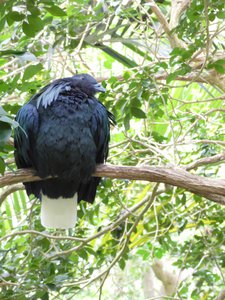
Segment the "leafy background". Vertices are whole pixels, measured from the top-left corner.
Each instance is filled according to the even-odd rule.
[[[224,30],[225,8],[224,1],[205,0],[201,1],[115,1],[50,1],[46,0],[8,1],[0,0],[0,13],[0,173],[16,170],[13,155],[13,129],[18,125],[14,120],[14,116],[22,105],[39,89],[54,79],[83,72],[93,74],[106,87],[107,93],[98,97],[116,117],[117,125],[112,131],[109,162],[116,165],[173,165],[186,166],[201,158],[210,157],[224,151],[225,115],[224,101],[225,79]],[[68,232],[47,230],[40,225],[40,206],[36,199],[28,199],[21,184],[0,189],[0,230],[1,234],[0,265],[0,299],[102,299],[151,299],[159,295],[155,292],[163,282],[165,290],[164,299],[215,299],[224,288],[225,284],[224,272],[225,268],[224,226],[225,212],[222,206],[178,188],[128,180],[103,179],[93,206],[81,203],[78,214],[79,218],[76,228]],[[215,164],[202,165],[194,169],[193,173],[207,177],[224,178],[224,165],[222,161]],[[166,281],[174,282],[172,290],[166,289]],[[182,280],[178,279],[181,273],[188,275]]]

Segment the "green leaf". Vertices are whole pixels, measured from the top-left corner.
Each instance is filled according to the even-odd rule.
[[[0,56],[6,56],[17,55],[21,55],[27,52],[25,51],[20,51],[12,49],[7,49],[9,50],[0,51]]]
[[[125,129],[127,132],[130,128],[130,121],[131,117],[130,114],[127,114],[124,119],[124,121],[123,119]]]
[[[12,11],[8,13],[7,18],[7,19],[9,18],[14,21],[18,22],[24,19],[25,17],[25,15],[20,13],[16,11]]]
[[[15,193],[14,192],[13,197],[14,203],[13,201],[14,208],[16,213],[19,213],[21,210],[20,201],[19,201],[17,193]]]
[[[34,37],[36,33],[43,29],[44,25],[44,23],[38,16],[34,15],[29,15],[26,22],[25,20],[22,25],[23,32],[29,37]]]
[[[1,58],[0,59],[0,66],[2,66],[8,62],[8,60]]]
[[[215,15],[214,13],[210,13],[208,16],[210,21],[214,21],[216,16]]]
[[[67,15],[65,11],[60,8],[59,6],[53,5],[50,7],[45,7],[45,8],[48,12],[54,16],[65,16]]]
[[[125,261],[122,257],[119,261],[119,265],[122,270],[124,270],[124,269],[126,265]]]
[[[159,248],[155,248],[154,252],[154,256],[159,259],[161,259],[162,258],[164,253],[163,249]]]
[[[139,93],[138,97],[136,94],[135,97],[131,98],[130,102],[130,106],[133,107],[138,108],[136,107],[141,107],[141,103],[140,98],[141,100],[142,93]]]
[[[124,71],[123,77],[126,81],[127,80],[131,77],[131,75],[127,70],[125,73]]]
[[[168,64],[165,62],[159,62],[158,65],[162,68],[166,70],[168,69]]]
[[[27,19],[28,19],[28,22],[31,27],[33,31],[38,32],[43,29],[44,25],[44,23],[38,16],[34,15],[29,15]]]
[[[209,63],[207,66],[208,69],[210,69],[214,68],[217,72],[221,74],[225,74],[225,61],[224,59],[220,59],[212,63]]]
[[[31,12],[32,15],[40,15],[41,13],[38,7],[36,5],[35,7],[35,2],[32,0],[28,0],[26,1],[27,9],[27,10]]]
[[[11,127],[9,123],[4,122],[0,121],[0,147],[1,147],[6,144],[9,138],[10,138],[11,132]]]
[[[217,17],[220,19],[225,19],[225,11],[220,11],[217,13]]]
[[[166,79],[166,83],[169,84],[169,83],[177,78],[177,74],[175,71],[174,73],[170,73],[167,77]]]
[[[18,80],[20,79],[21,75],[22,74],[18,74],[14,77],[13,77],[11,82],[10,83],[10,87],[13,89],[18,86]]]
[[[219,65],[225,65],[225,59],[220,59],[214,62],[216,63],[214,64]]]
[[[0,174],[4,175],[5,168],[5,164],[3,159],[0,157]]]
[[[27,22],[23,22],[22,27],[23,31],[25,34],[26,35],[29,37],[33,37],[35,36],[35,32]]]
[[[85,260],[88,260],[88,256],[87,252],[83,249],[81,249],[80,251],[79,249],[78,255]]]
[[[112,69],[112,63],[114,62],[112,58],[109,57],[108,59],[104,61],[104,67],[107,69]]]
[[[136,107],[131,107],[130,109],[133,116],[137,118],[146,118],[146,116],[145,112],[140,109]]]
[[[0,121],[3,122],[7,123],[11,125],[15,128],[19,126],[18,122],[17,122],[9,117],[5,115],[1,116],[0,114]],[[1,114],[1,110],[0,112]]]
[[[222,65],[216,64],[214,64],[214,66],[217,72],[221,74],[225,74],[225,69]]]
[[[152,135],[155,141],[161,143],[166,140],[166,138],[158,133],[159,132],[154,131],[153,130]]]
[[[96,43],[95,46],[100,49],[106,53],[110,56],[124,65],[128,67],[133,68],[138,66],[135,61],[132,60],[123,55],[122,54],[107,46],[99,43]]]
[[[183,49],[178,47],[176,47],[170,52],[170,56],[180,56],[181,52],[182,50],[183,52]]]
[[[1,80],[0,81],[0,91],[3,92],[7,92],[9,88],[8,84]]]
[[[43,68],[42,64],[38,63],[40,64],[28,66],[25,71],[23,77],[22,81],[23,79],[23,81],[27,80],[31,78],[35,75],[41,70],[43,69]]]
[[[7,116],[8,115],[6,111],[0,106],[0,116]]]
[[[0,32],[4,29],[6,18],[1,17],[3,18],[0,20]]]

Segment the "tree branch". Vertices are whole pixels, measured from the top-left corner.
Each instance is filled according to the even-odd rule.
[[[1,205],[4,201],[10,194],[15,192],[19,190],[23,190],[24,188],[25,187],[21,184],[17,184],[19,185],[13,185],[9,187],[0,194],[0,207]]]
[[[179,23],[179,19],[182,13],[187,9],[191,2],[190,0],[172,0],[171,11],[170,24],[169,24],[171,29],[175,28]]]
[[[169,24],[166,19],[166,18],[157,5],[154,0],[147,0],[147,4],[148,2],[152,10],[157,17],[162,27],[168,38],[172,48],[177,47],[186,47],[185,43],[183,41],[179,40],[177,36],[171,32],[171,29]]]
[[[186,171],[188,171],[192,169],[196,169],[197,167],[209,164],[217,163],[222,161],[225,160],[225,152],[221,152],[223,153],[217,154],[213,156],[202,158],[185,166]]]
[[[220,74],[216,73],[214,69],[213,69],[203,73],[199,76],[199,72],[195,71],[203,64],[202,59],[198,64],[197,66],[193,66],[193,71],[186,75],[180,76],[182,75],[178,75],[174,80],[179,81],[192,82],[205,83],[218,86],[222,91],[225,91],[225,77]],[[168,75],[169,74],[165,72],[165,73],[156,74],[154,77],[156,81],[163,81],[167,79]],[[108,77],[99,77],[96,79],[100,82],[103,81],[107,81],[110,77],[106,76]],[[118,80],[119,81],[123,81],[124,79],[122,75],[115,76]]]
[[[140,180],[146,181],[163,183],[182,188],[186,190],[221,204],[225,205],[225,180],[221,179],[212,179],[192,174],[181,168],[175,167],[143,166],[117,166],[101,164],[97,166],[96,171],[92,176],[100,177],[104,177],[121,179]],[[42,179],[37,176],[34,170],[30,169],[21,169],[14,172],[6,173],[5,176],[0,177],[0,188],[6,186],[21,182],[38,181]]]
[[[224,300],[225,298],[225,289],[222,289],[218,296],[216,300]]]

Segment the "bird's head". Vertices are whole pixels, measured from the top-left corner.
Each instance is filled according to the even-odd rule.
[[[89,96],[93,96],[94,95],[98,92],[104,92],[106,91],[104,87],[99,83],[97,82],[95,78],[88,74],[78,74],[73,76],[74,82],[76,87],[78,87],[81,91],[85,93]]]

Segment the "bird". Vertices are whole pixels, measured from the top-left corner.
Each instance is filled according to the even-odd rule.
[[[96,168],[96,164],[105,163],[108,155],[110,135],[110,125],[115,125],[115,116],[94,96],[100,92],[106,92],[105,88],[93,77],[88,74],[77,74],[73,76],[55,80],[43,88],[21,107],[16,116],[16,120],[19,124],[14,133],[15,160],[17,168],[33,168],[42,180],[35,182],[25,182],[24,184],[28,197],[32,194],[41,201],[41,224],[47,228],[69,229],[75,227],[77,220],[77,204],[82,200],[93,204],[96,194],[96,190],[102,178],[92,177]]]

